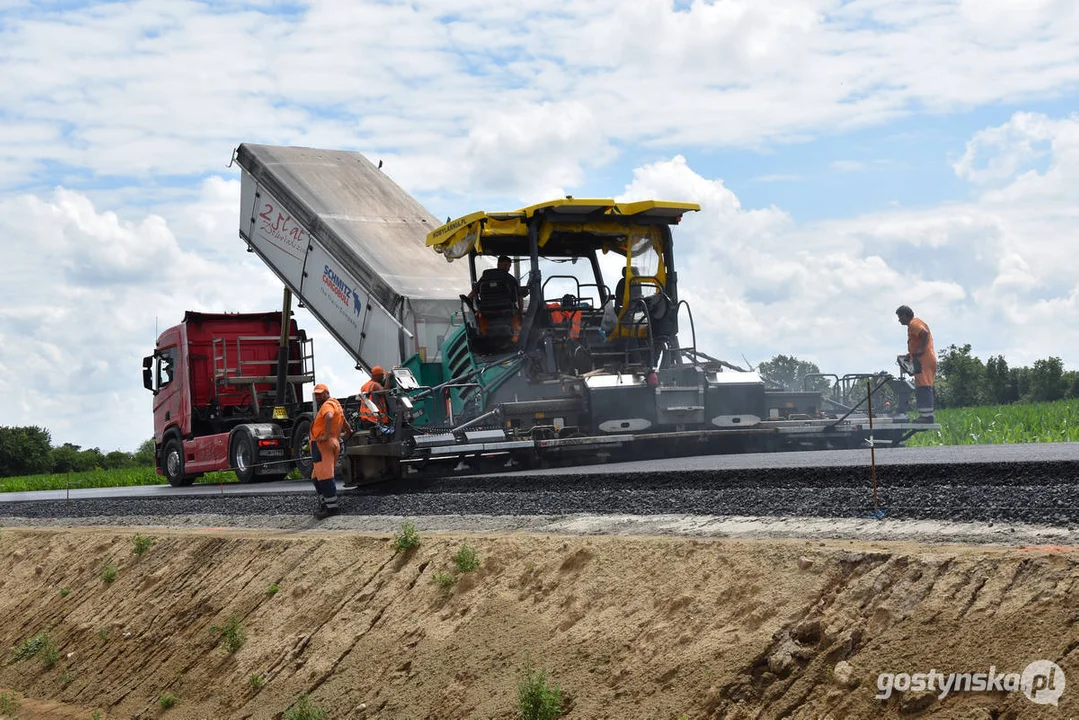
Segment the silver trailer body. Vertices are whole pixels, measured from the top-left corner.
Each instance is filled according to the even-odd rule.
[[[470,288],[469,270],[464,263],[450,264],[425,246],[426,234],[440,222],[364,156],[355,152],[247,144],[238,147],[235,157],[243,172],[239,235],[362,367],[399,365],[417,352],[425,362],[438,362],[441,343],[454,313],[460,310],[459,295]]]

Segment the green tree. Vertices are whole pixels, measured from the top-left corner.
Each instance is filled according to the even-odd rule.
[[[1058,357],[1036,360],[1030,372],[1030,387],[1025,399],[1035,402],[1054,401],[1063,398],[1068,388],[1064,376],[1062,360]]]
[[[1067,389],[1066,393],[1066,397],[1073,398],[1079,398],[1079,371],[1068,371],[1064,373],[1064,378]]]
[[[1016,400],[1025,399],[1030,391],[1030,368],[1024,367],[1017,367],[1009,370],[1009,384],[1010,392],[1014,394]]]
[[[1010,381],[1008,364],[1002,355],[991,357],[986,363],[985,372],[986,376],[985,387],[987,401],[996,404],[1008,404],[1018,400],[1019,396]]]
[[[767,361],[760,362],[757,369],[764,380],[772,385],[791,391],[811,390],[818,391],[824,391],[830,388],[830,382],[825,378],[811,378],[803,387],[803,378],[807,375],[821,372],[816,364],[790,356],[780,354]]]
[[[0,477],[41,474],[49,471],[51,464],[51,435],[47,429],[36,426],[12,427],[0,426]]]
[[[951,344],[938,356],[938,373],[942,377],[938,393],[941,407],[964,407],[982,404],[985,400],[985,391],[986,369],[981,360],[971,356],[971,344],[966,344],[961,347]]]
[[[53,449],[51,455],[51,468],[53,472],[80,472],[92,470],[99,467],[105,467],[105,457],[97,447],[86,450],[81,450],[81,446],[70,443],[65,443],[61,446]]]
[[[151,437],[140,444],[133,457],[135,464],[142,466],[153,466],[155,461],[155,454],[156,452],[154,439]]]
[[[117,469],[129,467],[135,464],[132,454],[118,450],[107,453],[104,457],[102,467],[106,469]]]

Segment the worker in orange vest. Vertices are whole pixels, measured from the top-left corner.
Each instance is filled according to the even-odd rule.
[[[319,506],[315,513],[316,519],[323,519],[339,512],[335,478],[336,466],[340,453],[342,434],[346,440],[352,435],[353,431],[346,418],[342,407],[336,399],[331,397],[327,385],[319,383],[314,387],[313,396],[318,408],[310,429],[310,443],[313,465],[311,478],[319,498]]]
[[[576,299],[573,295],[565,294],[559,302],[553,302],[546,304],[551,312],[552,323],[557,326],[564,325],[568,326],[568,338],[579,339],[581,334],[582,312],[576,307],[577,303]]]
[[[913,365],[915,384],[915,398],[919,415],[915,422],[922,423],[934,423],[934,383],[937,361],[932,335],[926,323],[916,317],[909,306],[903,305],[895,310],[899,323],[907,327],[908,333],[908,354],[905,358]]]
[[[384,392],[387,379],[387,374],[381,366],[374,366],[371,370],[371,379],[362,386],[359,396],[360,404],[360,421],[362,427],[371,427],[377,425],[388,425],[389,421],[386,400]],[[371,401],[376,407],[372,410],[364,399]]]

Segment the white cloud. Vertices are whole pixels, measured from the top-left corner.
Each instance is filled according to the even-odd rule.
[[[976,183],[985,183],[1012,179],[1020,168],[1047,154],[1049,148],[1038,145],[1048,141],[1054,133],[1053,124],[1043,114],[1017,113],[1004,125],[978,131],[966,145],[965,154],[952,165],[958,176]]]
[[[1,181],[13,187],[45,176],[54,164],[99,176],[201,175],[225,163],[229,150],[243,140],[361,149],[387,157],[399,157],[404,182],[436,192],[461,188],[461,163],[473,161],[468,181],[509,183],[501,194],[528,198],[548,189],[572,190],[588,167],[606,162],[627,145],[677,149],[687,144],[755,147],[884,122],[926,108],[934,112],[1053,95],[1079,84],[1079,18],[1069,2],[993,3],[990,13],[928,0],[902,4],[869,2],[698,1],[679,11],[666,0],[581,3],[420,2],[409,4],[315,0],[284,14],[267,5],[131,0],[57,12],[25,8],[7,19],[0,48],[0,105],[9,131],[0,137]]]
[[[1079,257],[1071,250],[1079,246],[1075,204],[1066,191],[1075,184],[1062,167],[1079,148],[1079,118],[1046,124],[1054,155],[1046,173],[1020,176],[1011,185],[964,204],[947,204],[919,210],[897,210],[799,227],[778,208],[747,210],[721,181],[702,178],[679,157],[638,169],[624,199],[654,196],[700,202],[704,211],[687,214],[676,232],[682,297],[691,301],[696,322],[698,348],[736,362],[743,353],[754,362],[781,352],[801,356],[839,373],[891,369],[905,341],[894,318],[894,308],[903,303],[913,306],[933,327],[938,348],[970,342],[982,357],[1001,353],[1020,365],[1051,355],[1061,356],[1072,367],[1079,358]]]

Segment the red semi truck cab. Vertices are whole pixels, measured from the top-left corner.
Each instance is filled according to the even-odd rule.
[[[233,469],[241,482],[283,478],[294,466],[309,472],[309,434],[313,405],[303,397],[303,385],[314,382],[313,343],[292,319],[285,340],[284,370],[278,362],[282,340],[282,312],[247,313],[204,313],[187,311],[181,323],[160,333],[154,353],[143,360],[144,386],[152,392],[157,471],[174,486],[188,485],[205,472]],[[283,378],[284,393],[278,393],[278,377]]]

